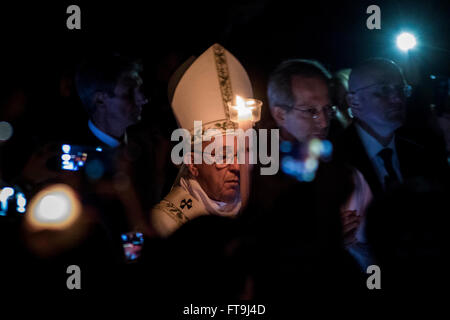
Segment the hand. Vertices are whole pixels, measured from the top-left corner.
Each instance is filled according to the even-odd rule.
[[[58,153],[55,145],[50,143],[41,147],[35,152],[32,155],[29,159],[22,172],[22,178],[33,185],[41,183],[49,179],[54,179],[58,176],[58,172],[50,170],[47,166],[47,161],[53,157],[57,157]]]
[[[24,168],[21,175],[20,180],[23,181],[32,188],[44,183],[51,181],[53,183],[59,181],[69,185],[75,189],[79,190],[81,188],[82,180],[82,175],[76,172],[63,170],[58,167],[54,167],[50,164],[56,165],[60,165],[60,144],[52,143],[47,143],[36,150],[29,159]]]

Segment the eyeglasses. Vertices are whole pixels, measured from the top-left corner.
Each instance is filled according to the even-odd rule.
[[[214,164],[218,169],[222,169],[231,165],[235,163],[235,159],[237,159],[237,153],[231,151],[229,152],[221,152],[215,156],[214,151],[212,154],[204,153],[203,154],[204,160],[208,162],[206,163]]]
[[[317,108],[311,107],[305,108],[293,107],[291,108],[301,112],[308,118],[314,119],[318,119],[322,111],[324,113],[323,114],[327,116],[327,120],[335,115],[336,107],[334,106],[328,105],[321,108]]]
[[[370,85],[360,88],[359,88],[351,92],[351,93],[355,93],[359,91],[374,87],[378,89],[376,90],[384,97],[388,97],[392,95],[393,94],[401,95],[407,98],[411,96],[412,92],[412,87],[409,85],[405,84],[399,85],[401,84],[393,84],[377,83],[375,84]]]

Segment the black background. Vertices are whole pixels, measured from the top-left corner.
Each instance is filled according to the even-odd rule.
[[[414,1],[295,1],[275,0],[213,1],[126,1],[118,2],[102,1],[60,1],[53,3],[38,1],[31,2],[11,1],[2,4],[0,21],[1,57],[0,61],[2,98],[19,88],[27,94],[27,111],[33,114],[34,123],[36,132],[56,130],[47,125],[57,119],[60,127],[86,117],[81,107],[62,107],[71,103],[61,102],[61,79],[71,79],[76,66],[85,55],[95,52],[112,51],[141,58],[144,63],[144,89],[151,102],[143,112],[143,119],[155,124],[168,134],[176,127],[167,103],[167,80],[176,67],[191,55],[198,55],[216,42],[220,43],[238,58],[247,70],[253,85],[255,97],[265,101],[266,82],[268,73],[285,58],[316,58],[333,72],[343,68],[349,68],[369,57],[386,57],[398,62],[407,72],[413,65],[423,79],[435,74],[448,77],[450,73],[449,25],[450,2],[444,0]],[[407,55],[395,46],[396,35],[403,30],[415,33],[419,45]],[[70,30],[66,27],[67,7],[75,3],[81,8],[81,30]],[[381,30],[369,30],[366,26],[367,6],[377,4],[381,10]],[[77,99],[72,82],[70,96]]]

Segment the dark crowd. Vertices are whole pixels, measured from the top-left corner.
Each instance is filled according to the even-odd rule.
[[[421,73],[416,64],[405,64],[378,53],[337,68],[322,53],[316,58],[300,51],[288,57],[281,54],[267,66],[261,57],[252,62],[243,49],[235,52],[224,43],[210,42],[193,50],[173,46],[154,58],[113,50],[93,50],[57,67],[58,77],[32,75],[32,81],[23,82],[14,66],[5,64],[0,99],[0,288],[9,295],[74,297],[123,296],[144,298],[148,312],[170,306],[173,319],[183,316],[183,307],[192,303],[230,304],[256,301],[265,305],[268,313],[295,311],[305,299],[364,299],[367,303],[387,296],[436,294],[447,287],[449,190],[450,140],[450,78]],[[251,166],[239,164],[232,148],[232,163],[203,163],[173,164],[172,152],[178,140],[171,137],[176,128],[193,129],[192,119],[214,124],[221,130],[231,124],[224,103],[234,101],[235,94],[242,92],[244,98],[262,100],[261,117],[253,123],[257,133],[266,128],[269,135],[256,138],[258,151],[264,146],[271,156],[280,154],[276,174],[260,174],[269,165],[261,161]],[[191,141],[203,152],[210,143]],[[230,158],[230,150],[224,147],[223,159]],[[227,136],[224,130],[210,141]],[[270,144],[275,131],[277,144]],[[229,97],[224,90],[233,90]]]

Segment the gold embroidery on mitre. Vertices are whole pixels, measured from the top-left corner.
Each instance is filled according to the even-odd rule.
[[[226,134],[228,129],[229,130],[235,130],[238,128],[237,124],[226,119],[222,119],[220,120],[212,121],[207,123],[203,123],[202,125],[202,129],[195,132],[194,133],[194,129],[190,130],[191,136],[191,143],[198,143],[203,141],[203,136],[205,135],[208,130],[213,129],[219,130],[222,134]]]
[[[221,45],[217,44],[213,46],[214,52],[215,61],[218,77],[218,78],[225,114],[227,119],[229,119],[228,101],[229,102],[233,101],[233,96],[231,82],[225,53],[225,49]]]

